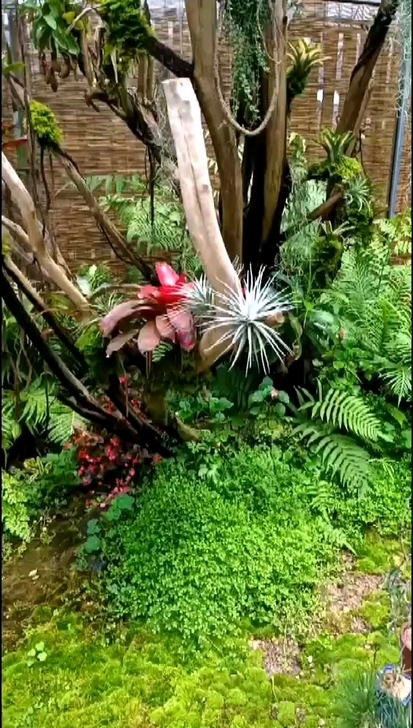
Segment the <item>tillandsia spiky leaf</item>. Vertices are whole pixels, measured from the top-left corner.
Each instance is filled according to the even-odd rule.
[[[188,293],[188,305],[199,327],[205,333],[213,330],[223,331],[215,345],[229,344],[234,353],[232,367],[244,352],[247,356],[246,369],[249,370],[254,362],[266,372],[270,369],[267,353],[267,348],[271,349],[280,360],[291,351],[273,326],[282,323],[285,313],[292,309],[291,302],[285,294],[274,289],[270,281],[263,282],[264,267],[254,279],[252,273],[247,273],[243,289],[238,291],[226,286],[224,292],[217,293],[208,288],[206,281],[198,282]]]
[[[196,324],[201,330],[213,315],[214,295],[214,291],[208,282],[206,277],[202,275],[202,277],[194,281],[190,289],[187,290],[187,300],[188,306]]]

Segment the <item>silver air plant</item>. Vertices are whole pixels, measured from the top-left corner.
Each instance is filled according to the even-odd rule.
[[[192,314],[196,325],[202,334],[219,329],[222,333],[215,345],[227,344],[233,351],[232,367],[244,352],[247,356],[246,367],[247,372],[254,363],[268,373],[269,368],[267,349],[271,349],[281,361],[291,351],[275,328],[284,322],[284,314],[293,309],[291,302],[285,292],[276,291],[270,281],[264,282],[263,277],[265,268],[261,268],[256,277],[250,272],[246,274],[242,289],[235,290],[224,284],[224,291],[219,293],[213,290],[205,278],[195,281],[188,293],[188,307]]]

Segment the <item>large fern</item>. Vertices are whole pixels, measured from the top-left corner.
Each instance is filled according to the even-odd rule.
[[[347,337],[352,340],[354,346],[364,351],[372,366],[382,380],[386,390],[399,400],[411,400],[411,266],[391,266],[391,248],[377,233],[372,244],[366,248],[348,250],[343,254],[341,271],[330,290],[325,292],[321,298],[321,304],[332,308],[338,316]]]
[[[126,228],[126,240],[136,246],[140,255],[158,255],[166,251],[172,258],[174,263],[187,272],[197,272],[200,268],[200,264],[195,252],[188,232],[186,227],[184,211],[182,205],[170,197],[165,190],[159,189],[155,197],[154,204],[154,214],[152,219],[151,201],[148,196],[126,197],[119,194],[112,194],[100,199],[100,203],[105,210],[115,210],[120,223]]]
[[[295,411],[296,424],[295,431],[305,442],[307,447],[313,449],[321,458],[324,465],[333,475],[337,475],[344,486],[351,488],[356,488],[363,492],[369,483],[371,475],[370,461],[372,456],[371,451],[380,439],[386,437],[382,434],[383,424],[370,409],[362,396],[335,388],[330,388],[324,393],[319,383],[316,400],[305,388],[297,391],[300,406]]]
[[[34,436],[45,436],[49,442],[58,445],[62,445],[69,441],[73,433],[75,425],[81,420],[69,407],[62,404],[57,397],[54,385],[45,382],[41,379],[37,379],[18,394],[9,390],[3,391],[2,448],[7,452],[21,434],[23,424]]]
[[[375,442],[379,439],[382,428],[382,423],[371,411],[362,396],[352,394],[342,390],[333,388],[329,389],[324,396],[320,383],[318,386],[318,398],[311,407],[311,414],[312,418],[319,418],[321,421],[352,433],[364,440],[369,440]],[[308,406],[303,405],[302,409]]]

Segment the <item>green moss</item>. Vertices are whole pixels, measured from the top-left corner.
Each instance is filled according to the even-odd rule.
[[[390,599],[387,593],[380,592],[376,595],[373,595],[370,599],[366,601],[358,611],[358,613],[366,622],[369,626],[375,630],[385,629],[389,623],[391,618],[391,610]]]
[[[283,701],[278,704],[278,713],[277,717],[278,721],[286,725],[293,725],[295,721],[296,717],[296,706],[295,702]]]
[[[387,573],[392,569],[400,565],[402,561],[402,550],[400,542],[393,539],[380,537],[378,533],[372,531],[368,533],[361,543],[357,551],[357,570],[363,573],[378,575]]]
[[[148,21],[139,1],[131,0],[99,0],[99,13],[107,25],[107,34],[106,39],[107,43],[105,51],[108,58],[112,50],[117,50],[117,61],[125,70],[128,63],[137,58],[140,52],[146,47],[148,40],[153,37],[154,33]],[[112,63],[108,59],[108,64]],[[108,68],[113,73],[113,69]]]
[[[359,177],[365,177],[361,163],[356,158],[348,157],[345,155],[339,155],[336,162],[327,159],[311,164],[308,169],[308,179],[326,180],[331,178],[336,181],[349,182]]]
[[[188,664],[179,661],[173,644],[169,639],[140,630],[129,645],[122,643],[109,644],[98,634],[89,634],[76,617],[69,614],[30,632],[23,646],[3,660],[4,695],[3,700],[4,720],[7,727],[29,724],[32,728],[96,728],[107,725],[117,728],[152,728],[159,725],[168,728],[188,728],[202,726],[209,728],[227,728],[233,724],[270,728],[271,687],[263,671],[255,666],[256,655],[245,649],[245,644],[233,642],[225,653],[210,652]],[[27,653],[39,641],[44,642],[47,659],[43,662],[29,667]]]
[[[342,155],[334,166],[333,172],[334,176],[338,177],[344,181],[350,181],[360,176],[364,177],[364,171],[362,165],[358,159],[344,155]]]
[[[46,147],[61,144],[63,140],[63,135],[58,125],[55,115],[48,106],[36,101],[31,101],[30,106],[30,114],[32,127],[36,137],[40,144]]]
[[[338,728],[335,715],[335,689],[342,675],[373,666],[398,662],[398,648],[395,641],[390,641],[383,626],[386,616],[382,608],[386,601],[382,593],[365,604],[363,614],[374,615],[373,623],[381,628],[367,635],[346,634],[336,638],[329,634],[323,634],[305,643],[301,657],[302,671],[300,676],[275,675],[271,686],[261,666],[262,654],[250,651],[243,639],[231,639],[217,651],[211,649],[183,661],[172,638],[137,627],[128,630],[134,633],[131,639],[109,644],[101,634],[88,632],[77,615],[60,614],[47,624],[30,631],[22,647],[3,660],[4,719],[6,727],[29,724],[33,728],[96,728],[107,725],[117,728],[240,728],[266,728],[295,725],[300,713],[304,725],[317,727],[322,718],[330,728]],[[47,660],[29,667],[27,652],[40,641],[44,642]]]

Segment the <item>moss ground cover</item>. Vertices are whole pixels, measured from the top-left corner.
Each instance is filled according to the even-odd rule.
[[[318,727],[318,725],[339,726],[335,710],[335,698],[338,681],[350,670],[372,664],[381,665],[398,661],[398,648],[395,640],[388,636],[389,604],[385,594],[369,596],[358,611],[362,613],[369,627],[368,634],[343,634],[335,636],[323,631],[301,644],[299,676],[276,675],[269,681],[262,665],[262,652],[249,650],[246,639],[233,638],[186,660],[179,658],[174,639],[161,634],[156,635],[140,627],[121,628],[115,641],[110,641],[99,631],[92,630],[77,614],[61,612],[52,615],[50,610],[38,610],[31,628],[17,650],[5,656],[3,664],[3,716],[5,728],[50,728],[96,728],[108,725],[118,728],[191,728],[265,728],[301,725]],[[387,554],[386,568],[393,563],[395,544],[379,540],[381,555]],[[30,652],[40,644],[47,657],[43,661],[30,658]]]

